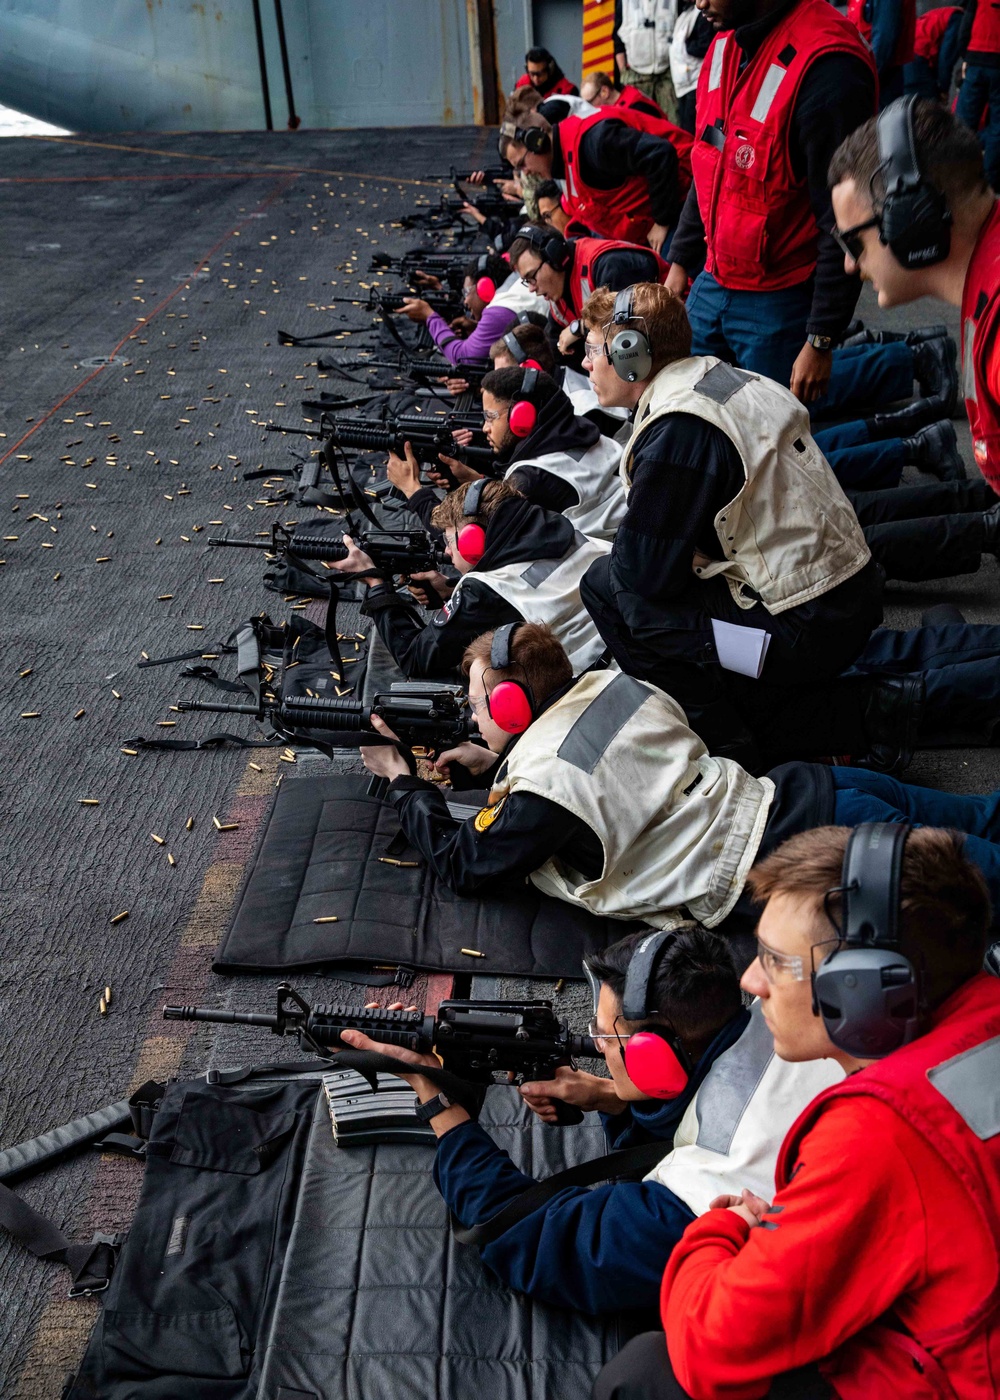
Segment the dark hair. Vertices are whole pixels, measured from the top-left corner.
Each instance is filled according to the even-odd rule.
[[[535,195],[536,205],[538,200],[545,198],[554,199],[560,203],[562,198],[562,193],[557,183],[553,180],[544,180],[536,188]]]
[[[510,649],[511,666],[507,668],[489,668],[494,632],[489,631],[474,639],[465,650],[462,663],[463,673],[468,676],[475,661],[479,659],[488,669],[487,693],[503,680],[527,680],[537,705],[541,705],[556,691],[573,679],[573,669],[566,651],[552,630],[545,624],[523,623],[512,635]]]
[[[511,403],[520,393],[526,371],[519,366],[490,371],[484,376],[481,385],[482,391],[490,394],[500,402]],[[538,377],[536,386],[530,399],[539,409],[557,396],[561,391],[552,378],[547,373],[540,373]]]
[[[536,360],[546,374],[551,376],[555,368],[555,352],[551,341],[541,328],[531,323],[525,323],[515,327],[507,334],[513,336],[528,358]],[[504,336],[490,345],[489,356],[493,361],[501,353],[510,352]]]
[[[981,969],[991,923],[990,893],[982,873],[964,854],[964,835],[948,830],[923,827],[913,829],[907,839],[903,857],[899,927],[901,949],[921,970],[924,999],[933,1010]],[[750,871],[746,889],[761,905],[776,894],[812,895],[820,906],[827,892],[841,885],[843,860],[851,828],[826,826],[792,836]],[[831,900],[831,915],[838,917],[838,899]]]
[[[738,974],[727,941],[696,923],[687,923],[679,928],[675,937],[660,958],[655,971],[651,993],[658,1014],[650,1019],[671,1025],[695,1059],[718,1033],[743,1007]],[[591,973],[602,983],[606,984],[619,1002],[623,997],[628,969],[638,944],[649,933],[648,929],[624,937],[600,953],[590,954],[586,960]]]
[[[515,237],[509,247],[508,251],[511,267],[516,269],[519,258],[526,252],[531,251],[542,256],[542,248],[549,239],[560,236],[555,231],[540,223],[533,222],[522,224],[522,229],[532,229],[531,234]]]
[[[922,99],[914,105],[913,123],[917,156],[922,176],[945,197],[952,210],[970,196],[987,188],[983,164],[983,154],[977,135],[937,102]],[[870,196],[874,215],[880,213],[885,198],[885,183],[878,143],[877,118],[872,117],[845,139],[834,153],[829,170],[830,187],[852,178],[861,194]]]
[[[473,259],[465,266],[464,275],[475,283],[481,276],[488,276],[498,288],[507,280],[513,270],[511,264],[498,253],[490,251]],[[485,272],[479,270],[479,265],[482,255],[486,258]]]
[[[551,67],[555,67],[555,60],[551,53],[544,47],[533,47],[526,52],[525,59],[525,65],[529,62],[538,63],[546,63]]]

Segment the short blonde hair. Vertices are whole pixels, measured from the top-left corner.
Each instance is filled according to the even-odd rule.
[[[478,508],[474,515],[466,516],[464,510],[466,496],[472,483],[466,483],[451,492],[435,506],[431,517],[432,525],[443,531],[451,528],[459,531],[463,525],[475,523],[485,528],[489,520],[504,501],[520,498],[521,493],[504,481],[488,480],[482,487]]]
[[[645,282],[636,284],[632,289],[634,321],[644,323],[643,329],[649,341],[652,360],[651,377],[672,362],[689,357],[691,353],[692,334],[683,301],[660,283]],[[595,290],[583,307],[581,319],[586,327],[606,333],[612,322],[617,293],[604,286]]]

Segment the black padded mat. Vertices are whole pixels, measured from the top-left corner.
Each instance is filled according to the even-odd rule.
[[[405,845],[391,804],[368,795],[368,776],[329,774],[284,782],[278,791],[228,933],[216,953],[214,967],[218,972],[286,971],[318,967],[366,967],[392,965],[446,971],[579,978],[584,955],[606,946],[638,925],[599,917],[540,894],[527,884],[504,897],[481,899],[459,897],[438,882],[416,851]],[[457,798],[465,806],[473,799],[466,792]],[[393,864],[388,861],[419,862],[415,866]]]
[[[615,1318],[596,1319],[537,1303],[504,1287],[483,1265],[476,1250],[457,1245],[449,1234],[446,1208],[432,1181],[433,1147],[392,1145],[338,1149],[334,1144],[327,1108],[322,1101],[317,1109],[268,1345],[264,1349],[257,1400],[466,1400],[479,1395],[494,1400],[583,1400],[599,1370],[626,1338]],[[605,1143],[597,1114],[570,1130],[546,1127],[528,1111],[516,1091],[498,1086],[488,1092],[480,1122],[523,1171],[541,1177],[604,1154]]]

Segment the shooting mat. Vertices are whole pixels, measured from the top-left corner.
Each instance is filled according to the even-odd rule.
[[[239,898],[234,919],[214,958],[217,972],[283,972],[322,966],[346,970],[389,966],[496,974],[580,978],[583,955],[606,946],[638,925],[599,917],[544,896],[527,883],[506,895],[480,899],[458,896],[438,882],[418,853],[405,842],[392,804],[368,794],[368,776],[328,774],[281,783]],[[470,815],[482,802],[463,792],[455,815]]]

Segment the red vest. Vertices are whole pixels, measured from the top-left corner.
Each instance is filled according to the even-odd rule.
[[[666,121],[666,115],[655,101],[633,85],[624,85],[612,106],[620,108],[633,109]]]
[[[1000,9],[990,0],[978,0],[976,11],[971,30],[968,47],[969,51],[974,51],[994,53],[1000,51]]]
[[[901,0],[902,10],[900,32],[895,49],[888,66],[893,67],[911,62],[914,54],[914,39],[916,20],[916,0]],[[873,26],[871,20],[865,16],[865,10],[868,0],[849,0],[846,14],[849,21],[856,25],[866,42],[870,42]]]
[[[873,1325],[839,1347],[821,1366],[840,1400],[862,1400],[892,1395],[911,1400],[996,1400],[992,1379],[1000,1376],[1000,1157],[1000,1127],[995,1088],[1000,1071],[1000,980],[982,972],[959,989],[936,1013],[931,1030],[907,1046],[821,1093],[802,1113],[785,1138],[776,1167],[776,1186],[779,1191],[791,1180],[799,1146],[831,1098],[866,1094],[879,1099],[918,1131],[956,1177],[981,1217],[982,1230],[975,1240],[955,1239],[955,1250],[959,1260],[972,1248],[990,1260],[995,1279],[980,1303],[968,1316],[918,1337],[890,1325]]]
[[[815,270],[819,234],[806,181],[795,176],[789,150],[791,117],[802,80],[814,59],[835,51],[854,54],[876,74],[870,52],[856,30],[825,0],[802,0],[775,27],[740,73],[742,53],[731,30],[717,35],[702,65],[697,92],[697,130],[703,134],[692,150],[693,176],[707,243],[706,270],[726,289],[759,291],[786,288],[807,280]]]
[[[634,129],[665,138],[673,145],[678,157],[680,190],[683,196],[690,183],[690,152],[694,138],[664,118],[659,119],[631,108],[614,104],[586,117],[568,117],[558,124],[559,141],[565,167],[566,197],[574,215],[588,227],[605,236],[635,243],[645,243],[646,236],[655,221],[649,199],[647,182],[640,176],[627,177],[622,184],[612,189],[602,190],[589,186],[582,180],[579,170],[579,148],[582,137],[597,123],[604,120],[618,121]]]
[[[940,49],[944,34],[952,17],[962,11],[960,6],[946,6],[928,12],[917,18],[914,35],[914,53],[933,65],[937,63]]]
[[[563,297],[559,302],[549,304],[552,317],[559,325],[566,326],[580,316],[584,304],[595,289],[593,276],[591,271],[602,254],[614,249],[626,249],[633,254],[636,245],[620,240],[583,237],[573,241],[574,255]],[[657,254],[657,280],[663,282],[669,271],[669,265]]]
[[[991,487],[1000,495],[1000,334],[1000,206],[998,202],[981,230],[965,279],[962,303],[962,359],[965,402],[972,432],[975,461]]]
[[[540,95],[544,98],[560,95],[577,95],[577,89],[566,76],[561,76],[555,83],[543,91],[539,89]],[[526,71],[516,80],[515,87],[520,88],[531,85],[531,79]]]

